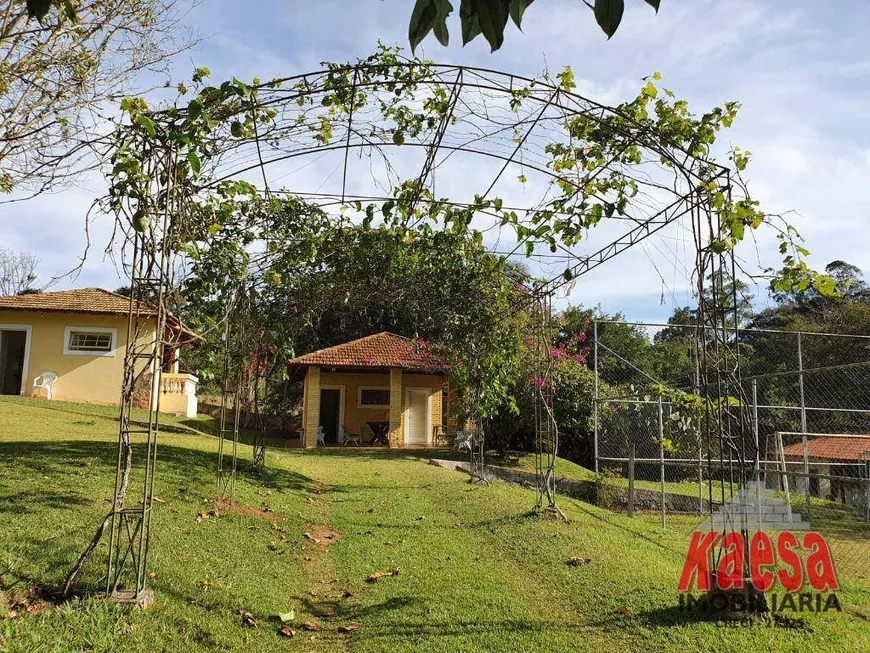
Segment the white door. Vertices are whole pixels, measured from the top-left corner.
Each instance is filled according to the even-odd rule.
[[[428,410],[429,390],[425,388],[407,388],[406,393],[405,430],[405,445],[427,445],[429,441],[429,419]]]

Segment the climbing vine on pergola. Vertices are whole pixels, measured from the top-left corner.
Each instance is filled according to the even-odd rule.
[[[242,285],[264,288],[280,282],[268,262],[288,253],[276,249],[275,230],[295,234],[293,255],[300,266],[317,264],[319,242],[333,229],[389,229],[406,242],[443,231],[460,236],[473,248],[512,251],[492,254],[502,264],[514,253],[562,252],[571,262],[551,278],[527,282],[508,306],[492,306],[493,318],[536,305],[549,307],[549,297],[585,274],[678,220],[690,221],[698,257],[695,274],[701,296],[706,272],[722,266],[736,244],[768,219],[746,192],[741,175],[749,160],[747,151],[729,150],[727,166],[716,162],[713,151],[718,135],[734,121],[740,106],[732,102],[697,116],[652,74],[632,100],[611,108],[580,95],[571,69],[533,79],[487,70],[403,58],[397,50],[381,46],[377,54],[352,64],[324,64],[323,70],[275,80],[229,81],[211,86],[207,69],[198,69],[172,105],[153,109],[137,97],[122,101],[125,118],[108,141],[109,191],[101,205],[117,218],[117,230],[159,269],[182,276],[211,248],[220,248],[226,263],[213,281],[230,296]],[[454,373],[476,398],[470,416],[484,419],[502,402],[508,345],[494,339],[488,342],[451,342],[439,353],[464,362]],[[544,439],[539,449],[550,458],[545,481],[550,489],[557,427],[549,418],[556,392],[540,377]],[[786,263],[780,283],[813,282],[790,229],[781,229]],[[618,235],[590,248],[597,226],[612,224]],[[157,252],[168,252],[169,261],[157,260]],[[160,297],[173,298],[171,287]]]

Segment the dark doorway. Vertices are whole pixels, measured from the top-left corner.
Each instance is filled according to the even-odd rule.
[[[338,443],[338,434],[341,391],[336,389],[321,389],[320,406],[320,424],[323,428],[326,443]]]
[[[25,331],[12,331],[2,330],[0,334],[0,394],[7,395],[20,395],[22,390],[22,377],[24,364],[26,341],[27,335]]]

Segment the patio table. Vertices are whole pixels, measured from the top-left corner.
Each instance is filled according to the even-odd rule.
[[[369,421],[368,424],[374,434],[374,436],[369,444],[381,444],[388,445],[389,443],[388,437],[389,427],[389,421]]]

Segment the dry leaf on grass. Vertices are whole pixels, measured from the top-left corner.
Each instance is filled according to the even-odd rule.
[[[304,538],[319,544],[319,539],[315,537],[310,533],[304,531],[303,536]]]
[[[629,608],[625,605],[621,605],[619,609],[619,613],[624,615],[628,613],[629,612]]]
[[[340,632],[352,632],[358,629],[362,624],[358,622],[351,622],[346,625],[339,627],[338,630]]]
[[[283,623],[291,622],[295,617],[295,613],[294,609],[289,611],[278,615],[279,620]]]
[[[312,621],[307,621],[302,624],[302,628],[307,631],[313,632],[318,630],[319,627],[317,623]]]
[[[591,558],[575,557],[570,557],[566,562],[567,565],[572,566],[582,566],[591,563]]]
[[[153,500],[154,502],[158,503],[163,504],[167,503],[167,501],[159,497],[155,496],[154,495]]]
[[[282,626],[278,631],[279,634],[288,638],[293,638],[297,633],[288,626]]]
[[[372,583],[378,582],[381,578],[398,576],[400,573],[400,568],[397,568],[390,572],[376,572],[368,577],[367,582]]]
[[[258,629],[258,625],[252,614],[242,610],[237,611],[239,612],[241,619],[241,625],[254,629]]]

